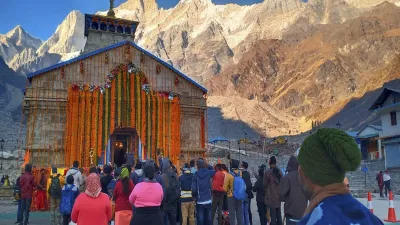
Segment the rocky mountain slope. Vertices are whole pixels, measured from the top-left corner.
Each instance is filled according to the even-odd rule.
[[[212,95],[239,96],[264,102],[281,111],[288,113],[309,123],[313,120],[325,121],[337,113],[353,98],[360,98],[366,93],[380,88],[385,82],[400,78],[400,74],[392,67],[399,63],[400,41],[400,8],[390,3],[385,2],[377,6],[373,10],[340,24],[313,25],[305,18],[299,18],[288,30],[281,40],[260,40],[242,58],[236,65],[229,68],[219,75],[214,77],[207,83]],[[353,128],[356,124],[347,124],[347,128]],[[354,118],[356,123],[363,118]]]
[[[342,109],[351,98],[357,98],[398,76],[394,74],[380,76],[396,59],[399,49],[399,10],[400,0],[310,0],[306,3],[300,0],[265,0],[261,3],[244,6],[234,4],[216,5],[210,0],[182,0],[172,9],[159,9],[155,0],[128,0],[115,9],[117,17],[140,21],[136,36],[136,42],[172,64],[196,80],[208,86],[211,92],[209,107],[220,108],[219,117],[232,123],[243,121],[249,126],[242,129],[256,129],[256,132],[272,135],[299,133],[308,129],[311,120],[326,120]],[[17,51],[11,51],[0,45],[0,54],[14,70],[24,74],[49,66],[59,61],[78,55],[85,45],[83,13],[72,11],[48,40],[38,45],[27,45]],[[223,131],[210,127],[215,135],[224,135]],[[7,46],[17,45],[7,38]],[[209,121],[217,121],[213,116]]]
[[[24,132],[20,125],[22,113],[21,104],[23,97],[23,89],[26,83],[26,78],[16,73],[11,69],[7,65],[0,56],[0,138],[4,138],[9,143],[11,138],[14,141],[20,137],[21,132]],[[10,148],[16,147],[8,145],[5,150],[10,150]]]

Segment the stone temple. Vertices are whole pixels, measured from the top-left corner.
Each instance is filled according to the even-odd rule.
[[[27,126],[25,149],[32,164],[38,167],[48,167],[54,165],[61,167],[68,167],[77,159],[83,167],[101,165],[111,162],[119,165],[128,164],[137,159],[156,159],[158,155],[169,156],[176,166],[190,159],[204,155],[206,139],[206,104],[207,90],[171,65],[137,45],[134,41],[138,22],[115,18],[111,7],[107,16],[85,14],[85,35],[87,40],[84,50],[78,57],[59,63],[28,75],[29,83],[26,88],[23,108]]]

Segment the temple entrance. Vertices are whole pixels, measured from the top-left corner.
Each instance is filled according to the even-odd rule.
[[[116,128],[111,136],[111,153],[112,161],[115,165],[119,167],[123,165],[133,165],[134,159],[137,154],[138,144],[138,136],[136,130],[132,128]]]
[[[114,151],[114,163],[118,166],[122,166],[120,165],[126,164],[127,158],[128,149],[128,145],[130,137],[129,135],[116,135],[116,139]]]

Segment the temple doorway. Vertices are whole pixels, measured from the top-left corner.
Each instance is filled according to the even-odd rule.
[[[111,136],[111,140],[112,144],[111,151],[112,162],[119,167],[123,165],[133,165],[134,158],[137,154],[137,149],[138,138],[136,130],[132,128],[116,128]]]

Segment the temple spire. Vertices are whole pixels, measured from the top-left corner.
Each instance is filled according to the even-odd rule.
[[[114,0],[110,0],[110,7],[108,13],[107,11],[107,16],[111,17],[115,17],[115,13],[113,9],[114,9]]]

